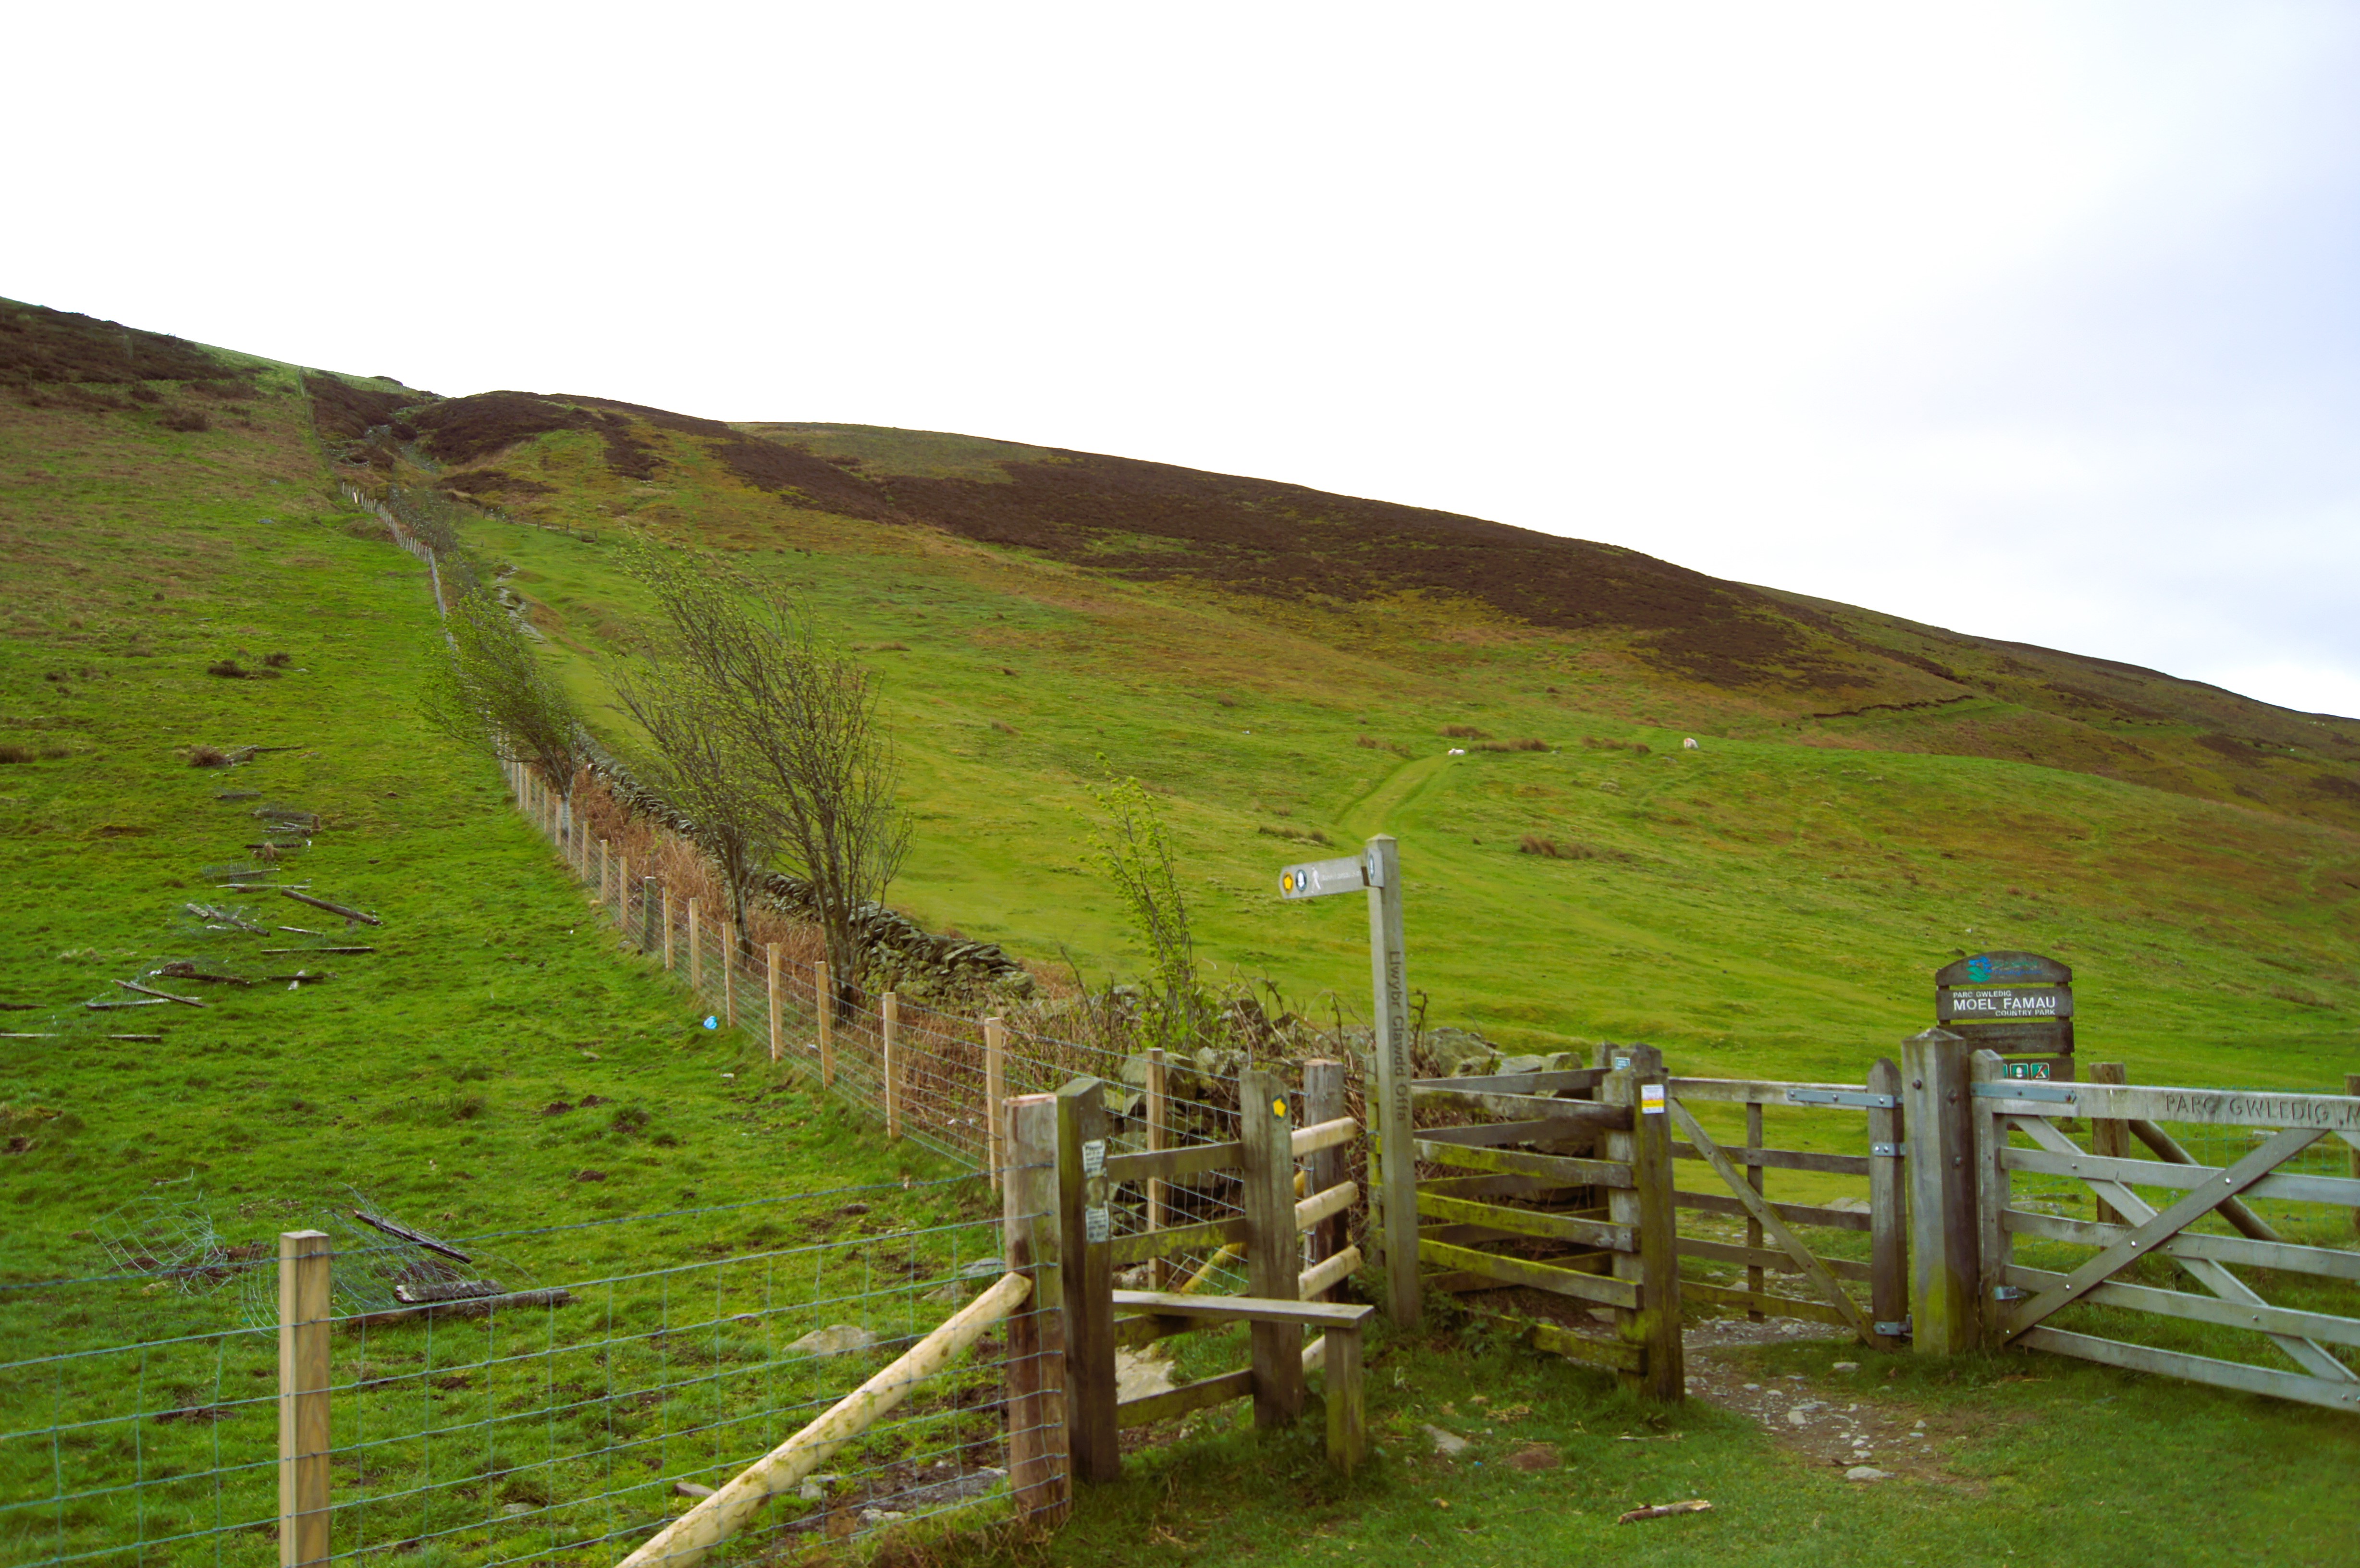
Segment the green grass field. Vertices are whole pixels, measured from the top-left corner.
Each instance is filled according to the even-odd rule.
[[[1931,1019],[1931,970],[1961,951],[2032,947],[2074,964],[2084,1056],[2127,1062],[2136,1081],[2331,1088],[2355,1064],[2355,834],[2333,825],[2025,762],[1793,743],[1701,691],[1644,680],[1604,642],[1525,630],[1435,603],[1273,605],[1183,583],[1131,583],[1025,552],[797,509],[683,457],[663,485],[625,485],[593,469],[596,441],[565,432],[503,460],[556,483],[574,532],[485,520],[468,539],[521,593],[598,723],[621,735],[601,684],[638,609],[601,542],[627,515],[705,539],[792,586],[884,672],[920,835],[896,905],[1099,984],[1138,962],[1082,864],[1084,786],[1101,758],[1161,790],[1185,857],[1203,953],[1222,977],[1271,982],[1311,1018],[1366,1011],[1365,925],[1355,899],[1281,905],[1275,869],[1394,833],[1407,869],[1412,980],[1431,1024],[1470,1024],[1512,1048],[1645,1038],[1684,1073],[1851,1079]],[[259,395],[206,431],[172,432],[146,413],[0,406],[0,521],[10,621],[0,648],[0,737],[29,758],[0,767],[0,854],[16,902],[0,972],[10,1029],[60,1038],[0,1041],[0,1284],[104,1272],[92,1233],[126,1203],[202,1193],[232,1242],[262,1242],[348,1186],[450,1234],[476,1234],[947,1173],[780,1075],[748,1040],[703,1031],[685,997],[596,922],[542,842],[508,811],[496,769],[430,734],[411,696],[434,629],[424,574],[406,553],[354,532],[284,370],[257,364]],[[1737,1552],[1768,1563],[2343,1561],[2360,1432],[2351,1419],[2040,1359],[1926,1366],[1795,1345],[1753,1354],[1765,1378],[1797,1372],[1928,1421],[1938,1454],[1863,1488],[1701,1402],[1662,1422],[1597,1378],[1437,1322],[1374,1362],[1370,1399],[1386,1454],[1348,1489],[1323,1478],[1309,1432],[1258,1442],[1221,1417],[1194,1441],[1146,1454],[1049,1549],[1059,1562],[1520,1561],[1551,1550],[1648,1563]],[[289,962],[335,970],[326,984],[207,996],[209,1008],[81,1012],[160,959],[217,951],[182,907],[213,897],[203,868],[243,860],[263,802],[320,811],[325,826],[280,877],[384,915],[372,954]],[[0,1295],[0,1323],[27,1352],[191,1332],[220,1306],[108,1284]],[[692,1241],[679,1226],[628,1225],[535,1258],[544,1278],[667,1262]],[[1449,757],[1446,724],[1553,748]],[[1424,1421],[1479,1431],[1470,1454],[1444,1465],[1421,1446]],[[1710,1496],[1712,1514],[1614,1526],[1625,1508]],[[285,746],[226,770],[189,767],[191,746]],[[284,652],[276,680],[209,677],[207,665]],[[1530,1410],[1480,1436],[1475,1399]],[[1559,1462],[1527,1473],[1507,1462],[1531,1443]],[[615,1110],[541,1116],[594,1093]],[[1529,833],[1585,856],[1519,854]],[[912,463],[963,460],[919,442]]]

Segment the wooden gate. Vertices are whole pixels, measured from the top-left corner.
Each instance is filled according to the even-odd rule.
[[[1590,1304],[1612,1316],[1612,1339],[1561,1322],[1510,1317],[1541,1348],[1612,1369],[1648,1398],[1677,1401],[1685,1384],[1665,1074],[1660,1053],[1649,1046],[1617,1048],[1622,1066],[1417,1082],[1412,1088],[1414,1107],[1495,1118],[1418,1130],[1415,1160],[1454,1172],[1420,1181],[1417,1187],[1418,1260],[1441,1270],[1422,1281],[1428,1290],[1475,1291],[1524,1286]]]
[[[2360,1374],[2351,1366],[2360,1323],[2360,1253],[2284,1239],[2248,1210],[2232,1210],[2245,1200],[2282,1200],[2316,1221],[2289,1228],[2348,1238],[2351,1210],[2360,1209],[2360,1180],[2289,1168],[2325,1140],[2360,1149],[2360,1097],[2008,1080],[1995,1053],[1976,1051],[1971,1065],[1984,1344],[1994,1348],[2013,1344],[2103,1363],[2348,1410],[2360,1410]],[[2295,1370],[2093,1333],[2125,1320],[2083,1308],[2118,1309],[2166,1322],[2158,1329],[2211,1349],[2239,1349],[2244,1334],[2260,1334]],[[2159,1123],[2244,1130],[2247,1152],[2221,1167],[2189,1161]],[[2019,1184],[2035,1177],[2067,1178],[2085,1190],[2100,1217],[2084,1221],[2031,1206]],[[2123,1149],[2122,1127],[2164,1159],[2135,1159],[2084,1149],[2060,1122],[2092,1117],[2096,1148]],[[2307,1307],[2272,1305],[2238,1269],[2266,1271],[2257,1282],[2310,1296]],[[2063,1246],[2044,1247],[2039,1267],[2016,1259],[2019,1236]],[[2175,1273],[2207,1292],[2168,1288]]]
[[[1680,1258],[1746,1268],[1743,1289],[1689,1278],[1681,1282],[1685,1297],[1765,1316],[1797,1316],[1851,1330],[1864,1345],[1896,1348],[1907,1334],[1907,1220],[1903,1171],[1905,1153],[1900,1069],[1889,1060],[1879,1060],[1861,1085],[1674,1077],[1668,1083],[1675,1159],[1702,1162],[1718,1180],[1705,1183],[1718,1191],[1678,1190],[1673,1203],[1689,1214],[1743,1214],[1746,1225],[1743,1243],[1685,1234],[1677,1242]],[[1764,1111],[1772,1105],[1859,1117],[1859,1153],[1768,1147],[1765,1142]],[[1866,1200],[1845,1206],[1772,1201],[1766,1194],[1766,1173],[1773,1170],[1864,1179]],[[1744,1145],[1723,1147],[1710,1137],[1689,1108],[1691,1103],[1743,1105],[1746,1118]],[[1867,1258],[1841,1255],[1857,1247],[1812,1249],[1797,1227],[1867,1235]],[[1801,1276],[1802,1294],[1770,1290],[1769,1275]],[[1868,1301],[1858,1301],[1846,1280],[1868,1286]]]

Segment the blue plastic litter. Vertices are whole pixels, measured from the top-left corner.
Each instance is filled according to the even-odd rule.
[[[719,1024],[717,1017],[709,1015],[703,1021],[703,1027],[709,1030],[717,1030]]]

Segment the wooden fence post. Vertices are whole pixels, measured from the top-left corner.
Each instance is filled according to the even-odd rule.
[[[2353,1147],[2348,1151],[2349,1173],[2353,1179],[2360,1180],[2360,1147]],[[2344,1083],[2346,1095],[2360,1097],[2360,1073],[2346,1073]],[[2353,1223],[2355,1233],[2360,1233],[2360,1206],[2353,1209]]]
[[[616,918],[618,930],[628,933],[630,928],[629,914],[629,893],[631,883],[629,873],[629,860],[628,855],[618,855],[616,885]]]
[[[1963,1038],[1937,1027],[1903,1041],[1904,1106],[1909,1208],[1914,1348],[1920,1354],[1950,1356],[1973,1348],[1980,1339],[1979,1258],[1974,1149],[1968,1075],[1970,1047]]]
[[[2092,1118],[2091,1125],[2092,1155],[2114,1158],[2130,1158],[2133,1152],[2127,1122],[2115,1118]],[[2090,1082],[2104,1084],[2127,1084],[2126,1065],[2119,1062],[2094,1062],[2090,1069]],[[2100,1224],[2118,1225],[2129,1223],[2103,1198],[2096,1198],[2093,1217]]]
[[[597,840],[598,871],[597,886],[599,901],[603,907],[610,896],[611,883],[611,868],[608,841],[602,837]]]
[[[1765,1119],[1763,1103],[1757,1099],[1750,1099],[1746,1105],[1746,1145],[1749,1153],[1765,1148]],[[1747,1288],[1752,1296],[1760,1297],[1765,1291],[1765,1272],[1760,1264],[1751,1264],[1746,1270]],[[1765,1232],[1759,1218],[1749,1212],[1746,1221],[1746,1246],[1758,1249],[1765,1246]],[[1749,1163],[1745,1172],[1748,1186],[1757,1194],[1765,1194],[1766,1188],[1766,1169],[1761,1165]],[[1748,1308],[1747,1317],[1750,1322],[1765,1322],[1766,1314],[1756,1308]]]
[[[1008,1270],[1028,1274],[1034,1285],[1027,1310],[1008,1320],[1005,1378],[1011,1489],[1019,1517],[1057,1523],[1070,1508],[1071,1492],[1065,1405],[1064,1302],[1055,1245],[1058,1219],[1056,1097],[1038,1094],[993,1103],[991,1117],[1007,1155],[1003,1196],[1003,1243]]]
[[[1103,1088],[1097,1078],[1076,1078],[1059,1090],[1055,1097],[1057,1128],[1056,1173],[1065,1341],[1068,1440],[1076,1477],[1095,1486],[1120,1477],[1116,1372],[1112,1334],[1111,1192],[1102,1167],[1108,1150]]]
[[[765,970],[768,1007],[769,1043],[770,1059],[776,1063],[783,1059],[780,963],[778,943],[765,943]]]
[[[1256,1298],[1297,1300],[1301,1265],[1295,1224],[1292,1128],[1284,1087],[1274,1073],[1249,1068],[1239,1074],[1242,1198],[1248,1230],[1247,1257],[1249,1290]],[[1256,1323],[1250,1329],[1255,1425],[1265,1430],[1290,1424],[1304,1409],[1303,1331],[1299,1325]]]
[[[1650,1045],[1636,1044],[1616,1050],[1629,1063],[1611,1073],[1598,1090],[1601,1101],[1629,1107],[1631,1130],[1608,1132],[1600,1140],[1606,1159],[1629,1165],[1633,1187],[1610,1190],[1610,1218],[1637,1230],[1639,1250],[1612,1254],[1614,1277],[1636,1281],[1639,1296],[1637,1309],[1617,1311],[1618,1337],[1642,1347],[1644,1356],[1639,1370],[1620,1375],[1624,1385],[1645,1398],[1666,1402],[1681,1401],[1685,1394],[1684,1351],[1677,1256],[1677,1213],[1673,1203],[1673,1167],[1666,1105],[1666,1076],[1660,1051]]]
[[[723,985],[723,1022],[733,1029],[737,1022],[735,1011],[734,981],[738,943],[736,922],[726,916],[722,922],[723,945],[720,957]]]
[[[643,877],[640,883],[640,947],[643,953],[653,954],[659,949],[658,906],[661,892],[658,878]]]
[[[1343,1062],[1330,1059],[1310,1059],[1303,1062],[1303,1125],[1310,1127],[1348,1115]],[[1340,1213],[1319,1223],[1308,1233],[1303,1264],[1306,1268],[1340,1254],[1349,1244],[1349,1215]],[[1311,1194],[1326,1191],[1346,1180],[1346,1147],[1335,1146],[1311,1154],[1306,1160],[1306,1187]],[[1333,1286],[1318,1293],[1323,1300],[1332,1293]]]
[[[1005,1070],[1005,1027],[1002,1019],[995,1016],[983,1018],[985,1043],[985,1123],[987,1134],[985,1155],[994,1189],[1008,1191],[1005,1167],[1010,1163],[1005,1119],[1000,1108],[1007,1098]]]
[[[662,887],[661,892],[662,939],[663,968],[668,974],[674,969],[674,948],[672,906],[668,887]]]
[[[1367,841],[1365,866],[1371,880],[1370,909],[1375,1008],[1371,1043],[1376,1066],[1375,1093],[1367,1118],[1376,1135],[1377,1167],[1370,1184],[1386,1282],[1389,1316],[1397,1328],[1415,1323],[1421,1312],[1415,1164],[1410,1085],[1413,1075],[1405,971],[1402,886],[1397,841],[1382,833]]]
[[[898,994],[889,990],[880,996],[880,1073],[889,1140],[898,1140],[901,1135],[901,1103],[898,1055]]]
[[[1165,1053],[1163,1047],[1151,1047],[1147,1054],[1144,1106],[1148,1150],[1159,1152],[1167,1147],[1169,1120],[1168,1073]],[[1166,1228],[1169,1223],[1168,1184],[1164,1178],[1151,1178],[1146,1186],[1146,1221],[1151,1232]],[[1157,1290],[1169,1286],[1174,1266],[1170,1258],[1159,1258],[1152,1261],[1150,1272]]]
[[[280,1234],[279,1287],[279,1560],[283,1568],[327,1563],[330,1555],[331,1345],[331,1240],[324,1233],[311,1230]]]
[[[693,996],[701,1005],[702,956],[701,937],[701,899],[692,895],[686,899],[685,915],[689,981]]]
[[[1870,1144],[1871,1276],[1871,1322],[1885,1349],[1897,1348],[1908,1313],[1907,1276],[1907,1197],[1903,1162],[1903,1116],[1899,1105],[1904,1084],[1900,1068],[1889,1059],[1880,1058],[1870,1069],[1864,1084],[1870,1094],[1894,1096],[1894,1109],[1871,1108],[1866,1115]]]
[[[829,963],[824,960],[815,964],[815,1007],[817,1021],[817,1038],[823,1087],[832,1087],[835,1074],[833,1041],[835,1000]]]

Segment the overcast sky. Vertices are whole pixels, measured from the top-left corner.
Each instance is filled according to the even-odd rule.
[[[508,387],[594,393],[722,418],[840,420],[967,431],[1295,481],[1630,546],[1710,572],[2167,670],[2295,707],[2360,715],[2360,6],[2344,4],[1517,5],[1283,5],[39,7],[12,16],[0,128],[13,150],[0,294],[449,394]]]

